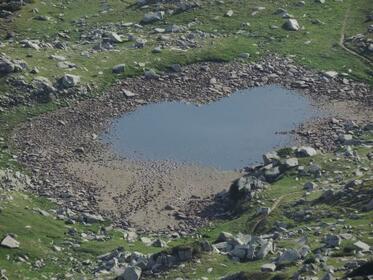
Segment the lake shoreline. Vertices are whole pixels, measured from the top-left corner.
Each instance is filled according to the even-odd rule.
[[[77,174],[71,172],[67,166],[72,163],[84,164],[88,163],[107,162],[111,159],[118,160],[116,156],[108,152],[108,147],[98,140],[98,135],[106,131],[112,121],[127,112],[133,111],[140,106],[152,103],[167,101],[181,101],[202,104],[215,101],[236,91],[242,89],[275,84],[290,89],[295,89],[301,94],[310,98],[315,105],[325,108],[331,115],[327,118],[321,118],[300,126],[291,132],[299,143],[309,144],[325,151],[333,150],[335,142],[332,117],[347,120],[354,120],[359,123],[365,123],[371,118],[373,94],[368,85],[348,80],[342,76],[331,78],[329,73],[317,73],[298,66],[290,59],[271,56],[256,64],[246,64],[239,61],[228,63],[203,63],[186,66],[160,76],[150,70],[145,76],[121,80],[105,94],[89,100],[78,102],[73,106],[37,117],[19,126],[14,132],[12,138],[18,153],[18,160],[32,171],[34,180],[39,183],[39,188],[31,190],[39,195],[50,197],[57,200],[60,204],[75,210],[95,213],[99,212],[112,219],[119,226],[124,227],[139,226],[127,220],[128,209],[122,213],[115,212],[115,207],[105,211],[99,207],[103,198],[101,194],[106,189],[102,183],[98,185],[89,180],[84,180]],[[188,232],[208,223],[208,218],[202,224],[199,210],[185,214],[183,209],[179,209],[179,218],[171,215],[169,219],[180,221],[172,229]],[[222,185],[198,199],[197,204],[207,207],[213,203],[212,197],[215,191],[221,191]],[[152,171],[158,178],[159,162],[152,169],[145,165],[135,171],[140,175]],[[145,197],[144,205],[150,205],[158,196]],[[171,229],[153,227],[152,231],[167,231]],[[233,180],[230,174],[225,182]],[[355,102],[354,106],[341,106]],[[120,203],[126,200],[125,195]],[[198,184],[193,188],[198,190]],[[342,105],[338,108],[337,103]]]

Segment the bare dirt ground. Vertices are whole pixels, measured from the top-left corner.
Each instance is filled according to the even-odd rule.
[[[236,179],[240,177],[240,173],[232,171],[220,171],[210,168],[197,166],[177,164],[170,162],[138,162],[126,160],[105,161],[95,162],[89,160],[85,162],[74,162],[67,164],[67,170],[81,180],[87,183],[102,187],[98,193],[98,206],[100,211],[106,211],[118,216],[125,216],[130,225],[149,231],[154,231],[167,228],[171,230],[183,228],[184,216],[191,215],[182,210],[187,208],[187,203],[192,200],[212,200],[215,194],[224,190]],[[197,221],[194,226],[199,226]]]

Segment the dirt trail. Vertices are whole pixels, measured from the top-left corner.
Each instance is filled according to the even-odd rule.
[[[339,46],[347,52],[353,55],[358,57],[371,66],[373,66],[373,62],[369,59],[352,50],[345,46],[344,42],[345,38],[345,34],[347,22],[349,15],[350,15],[351,7],[352,4],[350,4],[345,14],[345,16],[343,20],[339,43],[338,42]]]
[[[301,192],[293,192],[295,193],[286,194],[282,195],[274,201],[274,202],[271,208],[271,213],[276,210],[279,205],[283,199],[287,196],[293,195]],[[256,223],[255,223],[253,227],[252,232],[255,233],[258,227],[270,214],[265,214],[261,216],[260,217]]]

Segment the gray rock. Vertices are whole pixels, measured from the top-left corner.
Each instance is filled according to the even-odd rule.
[[[368,252],[370,250],[370,246],[367,244],[361,241],[358,241],[353,244],[356,248],[359,251],[364,252]]]
[[[322,280],[334,280],[335,279],[333,275],[330,273],[328,273],[324,275],[321,279]]]
[[[116,74],[124,73],[126,68],[126,65],[124,64],[117,64],[119,65],[115,65],[112,69],[112,71],[115,75]]]
[[[311,251],[310,247],[306,245],[304,245],[297,250],[299,254],[301,257],[302,258],[306,257]]]
[[[297,158],[289,158],[284,160],[282,166],[287,169],[296,167],[300,164],[299,163]]]
[[[144,15],[144,16],[141,22],[145,24],[148,24],[157,21],[163,20],[164,16],[165,13],[162,11],[158,11],[160,12],[150,12]]]
[[[139,280],[141,277],[142,271],[140,267],[134,266],[128,266],[125,270],[123,274],[118,277],[117,276],[117,280]]]
[[[293,263],[301,259],[301,255],[299,254],[297,250],[293,249],[288,249],[280,255],[281,256],[277,259],[276,264],[281,265],[285,265]]]
[[[321,176],[321,166],[317,164],[313,163],[308,167],[308,172],[313,175],[317,176]]]
[[[11,73],[15,71],[15,67],[14,63],[11,62],[8,58],[4,57],[0,57],[0,75],[6,75]]]
[[[353,142],[353,136],[350,134],[342,134],[341,136],[340,134],[338,138],[341,143],[349,145],[350,144]]]
[[[106,34],[111,43],[122,43],[123,41],[122,37],[116,33],[114,32],[110,32]]]
[[[234,237],[231,233],[225,232],[221,232],[218,237],[216,241],[219,242],[224,242],[229,241],[234,239]]]
[[[338,72],[334,71],[327,71],[323,73],[325,77],[332,79],[333,79],[339,76]]]
[[[76,86],[80,83],[80,76],[69,74],[65,74],[64,76],[59,79],[59,84],[60,88],[65,89],[72,88]]]
[[[277,166],[270,168],[265,170],[263,174],[266,180],[266,181],[271,183],[275,181],[280,177],[281,173],[280,168]]]
[[[159,46],[156,47],[152,49],[152,53],[161,53],[162,52],[162,48]]]
[[[276,162],[280,160],[280,158],[276,151],[272,151],[272,152],[267,153],[262,156],[263,160],[265,165],[272,164],[270,163]]]
[[[238,56],[241,58],[246,59],[250,58],[250,54],[248,53],[242,53]]]
[[[274,272],[276,269],[276,264],[272,263],[267,263],[269,264],[265,264],[261,266],[261,271],[264,272]]]
[[[237,258],[241,260],[245,260],[247,255],[250,248],[250,246],[248,245],[236,245],[232,251],[230,253],[232,256]]]
[[[153,241],[149,238],[147,237],[141,237],[140,240],[141,242],[147,246],[148,246],[152,245]]]
[[[20,244],[21,243],[12,237],[13,236],[8,235],[1,241],[0,245],[3,247],[9,248],[12,249],[19,248]]]
[[[50,55],[49,58],[57,61],[66,61],[66,57],[59,55]]]
[[[221,252],[228,252],[232,251],[234,247],[231,243],[227,242],[219,242],[221,243],[217,243],[213,245],[213,248]]]
[[[163,240],[159,239],[155,239],[157,240],[153,241],[151,245],[154,247],[165,248],[167,247],[167,243]]]
[[[284,29],[291,31],[298,31],[300,28],[298,21],[295,19],[288,19],[284,24],[284,26],[283,24]]]
[[[260,214],[269,215],[271,211],[271,208],[269,207],[261,207],[257,209],[257,213]]]
[[[137,240],[138,236],[136,232],[131,230],[124,232],[124,238],[129,242],[133,242]]]
[[[183,31],[183,27],[173,24],[171,25],[170,25],[165,28],[165,32],[170,33],[177,33]]]
[[[297,154],[302,157],[311,157],[316,155],[317,153],[317,152],[314,148],[310,147],[309,147],[304,146],[297,149]]]
[[[135,43],[134,47],[137,48],[144,48],[147,42],[147,40],[141,38],[137,38],[135,41]]]
[[[151,69],[149,70],[144,71],[144,75],[146,79],[155,79],[159,78],[159,75],[154,71],[156,70]]]
[[[226,17],[232,17],[234,13],[233,10],[228,10],[225,14]]]
[[[212,246],[209,242],[208,240],[204,240],[200,242],[200,246],[202,250],[202,251],[206,252],[210,252],[213,251],[213,247]]]
[[[173,72],[178,73],[182,72],[182,68],[180,64],[172,64],[170,67],[170,68]]]
[[[183,262],[186,261],[191,260],[193,256],[193,251],[192,247],[180,247],[176,249],[176,254],[179,260]]]
[[[340,236],[336,235],[334,235],[330,234],[326,236],[324,241],[327,247],[329,247],[333,248],[339,246],[340,246],[341,242],[342,241]]]
[[[88,213],[83,213],[83,215],[82,215],[85,222],[90,223],[94,223],[103,222],[105,221],[103,217],[101,215],[97,215]]]
[[[266,257],[269,253],[273,251],[273,247],[274,248],[272,239],[268,239],[270,240],[264,240],[266,241],[262,242],[260,249],[257,253],[256,256],[257,259],[262,259]]]
[[[32,82],[33,85],[38,92],[40,92],[51,93],[56,91],[56,89],[48,78],[39,76],[40,77],[35,77]]]
[[[310,192],[310,191],[314,191],[318,186],[316,183],[312,182],[308,182],[304,184],[303,189]]]
[[[373,210],[373,200],[372,198],[368,204],[364,206],[364,210],[366,211],[370,211]]]
[[[250,199],[254,197],[255,193],[261,190],[265,187],[265,183],[259,179],[253,176],[243,176],[237,180],[231,185],[229,190],[229,194],[232,198],[237,200],[246,199]]]

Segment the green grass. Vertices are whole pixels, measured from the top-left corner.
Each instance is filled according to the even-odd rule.
[[[345,31],[346,37],[365,32],[369,23],[364,23],[366,11],[373,10],[373,3],[369,0],[328,1],[324,6],[308,0],[304,9],[294,5],[299,0],[227,0],[221,5],[208,1],[201,1],[201,8],[176,15],[167,15],[165,21],[144,26],[142,30],[126,29],[120,30],[123,35],[130,33],[146,38],[148,42],[144,49],[131,49],[132,42],[126,42],[117,46],[118,51],[99,52],[88,58],[81,53],[92,48],[92,44],[78,44],[80,35],[95,28],[123,22],[139,22],[145,12],[151,9],[140,10],[135,8],[132,0],[109,0],[110,11],[103,13],[98,0],[89,0],[62,1],[53,0],[47,1],[36,0],[19,12],[11,24],[0,23],[0,35],[5,35],[5,31],[15,31],[18,39],[28,38],[50,41],[58,37],[58,32],[66,32],[70,37],[68,50],[43,49],[39,51],[22,48],[16,43],[6,43],[0,50],[15,59],[24,59],[32,69],[35,65],[41,72],[36,75],[46,77],[53,81],[67,72],[80,75],[83,83],[91,85],[94,90],[92,95],[100,94],[106,90],[118,79],[140,75],[144,69],[137,64],[144,63],[146,68],[153,68],[159,71],[166,70],[169,65],[176,63],[184,65],[205,61],[227,62],[236,59],[241,52],[251,53],[249,62],[255,62],[270,53],[293,57],[296,63],[318,71],[334,70],[349,73],[350,77],[373,85],[370,67],[359,58],[348,53],[338,46],[345,13],[350,9]],[[9,279],[22,279],[26,274],[29,279],[51,278],[56,275],[63,280],[65,273],[72,273],[72,278],[77,279],[90,269],[77,266],[73,258],[94,260],[98,256],[122,245],[126,250],[147,253],[159,252],[159,248],[148,247],[139,242],[127,243],[119,231],[110,232],[110,240],[82,242],[79,248],[69,248],[60,253],[53,251],[52,244],[61,244],[70,238],[66,234],[68,227],[64,222],[35,213],[31,209],[35,208],[48,209],[57,207],[46,200],[14,192],[1,195],[12,195],[13,200],[7,202],[1,201],[0,234],[16,233],[21,245],[21,249],[11,250],[0,248],[0,267],[7,270]],[[257,233],[266,233],[277,220],[286,223],[293,229],[316,226],[317,222],[296,222],[284,214],[291,203],[303,196],[302,188],[305,181],[315,179],[311,177],[296,179],[294,172],[289,172],[284,178],[274,184],[261,195],[261,202],[270,207],[277,198],[283,197],[277,208],[258,226]],[[227,274],[243,271],[250,273],[259,272],[261,264],[268,261],[245,263],[234,262],[227,257],[216,254],[202,254],[200,261],[187,263],[184,268],[171,271],[168,278],[185,277],[196,279],[202,277],[213,279]],[[5,112],[0,112],[0,137],[5,138],[4,143],[0,143],[0,168],[22,169],[13,158],[9,138],[14,127],[30,118],[70,104],[62,100],[52,103],[17,107]],[[150,52],[158,43],[155,34],[150,34],[151,29],[172,24],[186,25],[195,22],[191,29],[208,32],[220,36],[198,42],[200,47],[186,51],[164,50],[158,55]],[[213,243],[221,231],[251,233],[258,218],[255,211],[259,204],[251,204],[244,207],[245,211],[232,219],[217,221],[210,227],[198,230],[200,235]],[[307,207],[313,207],[318,211],[336,212],[343,216],[359,239],[372,245],[369,225],[373,223],[370,213],[364,213],[356,220],[351,219],[343,213],[344,206],[311,203],[317,199],[321,192],[315,192],[307,197]],[[355,178],[352,172],[360,165],[370,165],[365,155],[372,149],[360,146],[357,151],[361,157],[361,163],[342,159],[337,161],[333,155],[320,155],[312,159],[327,171],[326,175],[333,176],[334,171],[343,171],[345,180]],[[273,13],[279,8],[284,8],[294,15],[305,29],[298,32],[289,32],[280,28],[284,21]],[[55,61],[48,58],[53,54],[63,55],[78,68],[71,70],[58,69]],[[25,255],[33,262],[42,258],[50,261],[42,269],[36,269],[28,264],[15,260]],[[170,247],[193,243],[197,238],[187,237],[169,242]],[[110,71],[117,63],[124,63],[128,66],[124,75],[115,75]],[[38,8],[40,15],[50,16],[51,20],[47,22],[34,20],[33,8]],[[80,232],[97,231],[98,225],[89,227],[77,224],[73,226]],[[285,248],[296,246],[296,239],[280,241],[278,247]],[[0,78],[0,95],[11,90],[6,86],[4,78]],[[309,242],[312,249],[316,249],[321,245],[317,238],[311,236]],[[25,71],[22,75],[28,83],[36,76]],[[255,16],[251,15],[257,5],[267,7]],[[339,258],[330,258],[328,264],[339,265],[343,264]],[[78,26],[73,22],[85,16],[86,25]],[[229,8],[235,12],[231,18],[223,16]],[[326,24],[314,25],[310,20],[317,18]],[[334,218],[322,218],[323,222],[335,222]],[[289,275],[297,269],[291,266],[286,271]],[[302,159],[300,164],[307,165],[310,159]],[[362,135],[365,140],[372,139],[371,135]],[[344,242],[341,252],[348,246],[348,242]],[[270,25],[278,25],[280,29],[272,29]],[[326,234],[328,229],[324,228],[321,234]],[[250,26],[242,27],[248,21]],[[208,273],[208,268],[212,268],[212,272]],[[369,176],[367,171],[363,178]]]

